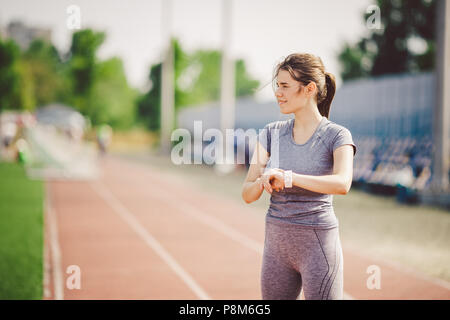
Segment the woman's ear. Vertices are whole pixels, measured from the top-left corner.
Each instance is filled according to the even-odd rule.
[[[314,96],[316,93],[317,87],[315,83],[316,82],[311,81],[305,88],[306,90],[306,94],[309,96]]]

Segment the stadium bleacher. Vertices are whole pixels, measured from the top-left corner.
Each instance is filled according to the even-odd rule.
[[[410,193],[415,193],[422,190],[428,186],[431,181],[431,151],[432,144],[430,138],[413,138],[409,137],[403,138],[379,138],[371,136],[355,138],[354,141],[358,148],[358,152],[355,156],[353,177],[354,185],[363,186],[375,193],[392,194],[397,194],[399,189],[407,188]],[[398,199],[408,201],[414,201],[414,199]]]

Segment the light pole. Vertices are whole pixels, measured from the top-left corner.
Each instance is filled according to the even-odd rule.
[[[433,184],[432,188],[437,192],[447,190],[449,186],[448,172],[449,168],[449,137],[450,99],[450,6],[450,0],[437,0],[437,40],[436,67],[435,71],[436,77],[436,84],[437,92],[433,123],[433,143],[435,147],[433,158],[434,162],[433,167],[434,171],[432,180]]]
[[[232,141],[227,141],[226,129],[234,129],[235,115],[235,63],[231,56],[230,48],[232,37],[232,0],[222,0],[222,38],[223,42],[222,47],[221,74],[221,99],[220,103],[221,107],[220,117],[221,130],[224,138],[223,141],[222,152],[224,163],[215,165],[215,170],[220,174],[226,174],[232,172],[234,169],[234,147],[227,150],[226,145],[234,146],[234,134]]]
[[[450,132],[449,128],[450,108],[450,23],[450,0],[437,0],[436,7],[436,63],[435,70],[436,96],[433,114],[433,134],[432,175],[431,188],[424,193],[423,200],[427,203],[435,203],[447,205],[450,203],[449,186],[449,180],[448,176],[449,170],[449,138]]]
[[[171,36],[172,16],[171,12],[172,10],[172,0],[162,0],[162,30],[163,52],[161,74],[161,109],[160,121],[161,125],[160,144],[160,152],[166,155],[170,154],[171,146],[171,133],[173,129],[174,121],[174,102],[175,98],[174,93],[174,55]]]

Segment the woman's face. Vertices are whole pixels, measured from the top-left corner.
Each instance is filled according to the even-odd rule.
[[[277,81],[275,95],[277,99],[281,112],[285,114],[292,113],[303,107],[306,103],[308,98],[304,92],[306,91],[304,87],[301,92],[298,92],[301,86],[299,82],[292,78],[289,72],[285,70],[281,70],[278,72]]]

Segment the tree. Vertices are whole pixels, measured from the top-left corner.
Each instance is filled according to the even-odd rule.
[[[250,75],[247,72],[244,60],[240,59],[236,61],[236,95],[239,97],[245,96],[249,96],[253,95],[260,84],[258,80],[252,79]]]
[[[105,34],[101,32],[95,32],[90,29],[85,29],[74,33],[72,37],[72,42],[70,50],[69,69],[69,75],[71,79],[72,87],[73,99],[71,104],[84,114],[88,114],[89,102],[89,96],[94,85],[95,67],[97,62],[96,53],[98,49],[105,40]]]
[[[152,65],[149,77],[150,81],[152,85],[151,89],[145,94],[139,97],[138,100],[137,105],[139,121],[147,126],[151,130],[159,130],[160,126],[160,119],[161,99],[160,95],[161,91],[161,76],[162,64],[156,64]]]
[[[172,43],[174,50],[175,88],[175,109],[178,110],[185,107],[202,104],[220,99],[220,88],[221,52],[217,50],[198,50],[190,54],[184,52],[179,42],[173,38]],[[159,130],[160,124],[161,64],[156,64],[151,67],[149,79],[152,84],[151,89],[140,98],[138,104],[138,112],[141,122],[145,123],[151,130]],[[245,96],[252,95],[254,91],[259,85],[259,81],[253,79],[248,75],[243,59],[236,61],[235,77],[236,81],[236,96]]]
[[[72,44],[65,61],[62,61],[59,53],[53,45],[42,40],[35,40],[23,54],[13,40],[0,41],[0,108],[28,110],[54,102],[62,102],[79,110],[83,115],[88,116],[94,125],[106,123],[116,128],[128,128],[134,124],[135,120],[137,91],[128,86],[122,62],[119,58],[114,57],[105,61],[98,61],[96,54],[106,37],[104,33],[86,29],[74,33],[72,37]]]
[[[433,69],[435,48],[434,42],[435,28],[435,0],[377,0],[376,5],[380,8],[381,30],[373,29],[368,37],[364,37],[355,44],[345,43],[338,54],[338,58],[342,68],[341,75],[344,80],[356,78],[386,74],[410,72],[428,71]],[[373,13],[365,13],[364,17],[364,24]]]
[[[5,41],[0,38],[0,111],[6,109],[13,109],[20,110],[22,109],[29,110],[34,108],[34,98],[32,92],[33,83],[31,78],[20,58],[20,47],[11,39]]]
[[[31,76],[33,84],[33,94],[37,107],[42,106],[53,102],[65,100],[70,93],[67,80],[62,71],[63,69],[63,65],[57,50],[53,45],[42,40],[38,39],[33,41],[28,49],[23,55],[22,60]]]
[[[127,81],[123,66],[121,59],[115,57],[98,63],[95,68],[95,80],[89,96],[89,108],[86,114],[91,119],[92,123],[97,124],[107,123],[116,128],[125,129],[131,127],[135,121],[135,102],[137,94],[136,90],[129,87]]]
[[[137,92],[128,85],[126,77],[121,59],[114,57],[105,61],[99,61],[96,55],[99,48],[106,38],[106,34],[102,32],[96,32],[90,29],[86,29],[74,33],[68,61],[67,62],[67,72],[71,85],[71,93],[70,104],[77,108],[80,112],[89,117],[93,125],[106,123],[115,128],[125,129],[130,127],[134,124]]]

